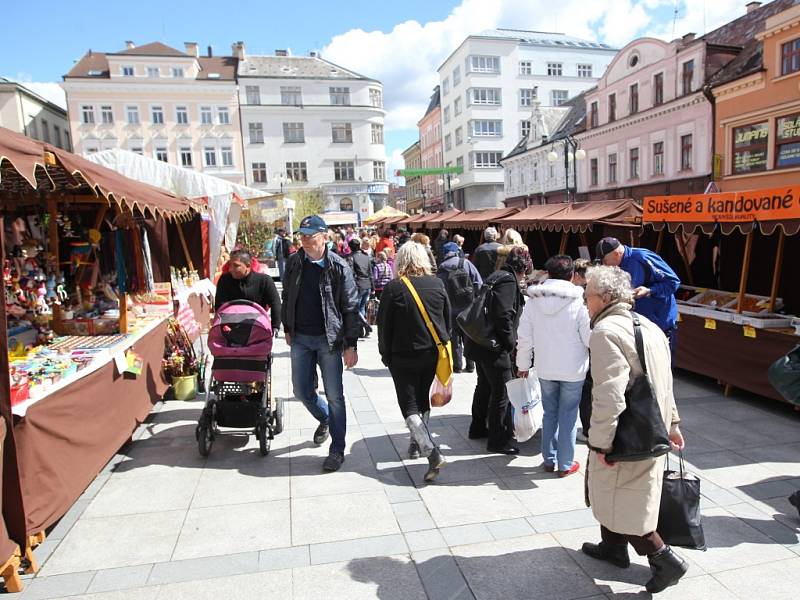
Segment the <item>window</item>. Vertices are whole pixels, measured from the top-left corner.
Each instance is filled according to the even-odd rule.
[[[385,181],[386,179],[385,161],[373,161],[373,181]]]
[[[162,162],[168,162],[168,154],[166,146],[157,146],[155,149],[155,159]]]
[[[287,106],[302,106],[302,94],[300,86],[280,86],[281,100],[281,104]]]
[[[384,144],[384,126],[381,124],[377,124],[373,123],[371,126],[371,140],[373,144]]]
[[[445,96],[449,94],[450,88],[449,83],[449,79],[445,77],[442,81],[442,95]]]
[[[496,56],[471,56],[468,58],[467,67],[469,72],[478,73],[500,73],[500,59]]]
[[[153,124],[164,124],[164,115],[162,106],[151,106],[151,120]]]
[[[535,93],[535,89],[529,88],[524,88],[519,90],[519,105],[522,107],[528,107],[532,106],[532,102],[536,95]]]
[[[133,153],[140,155],[143,155],[143,146],[141,141],[137,141],[135,142],[131,142],[129,146],[129,150]]]
[[[266,163],[262,162],[255,162],[251,164],[253,183],[267,183],[267,174]]]
[[[85,149],[85,154],[93,154],[98,152],[99,150],[98,146],[94,145],[87,145]]]
[[[184,125],[188,124],[188,110],[186,106],[176,106],[176,122],[180,125]]]
[[[130,66],[123,66],[122,69],[122,75],[127,77],[131,77],[134,76],[134,67]]]
[[[308,178],[307,175],[307,162],[286,162],[286,175],[294,182],[306,182]]]
[[[257,122],[252,122],[248,124],[249,132],[249,143],[254,144],[264,144],[263,127],[263,123]]]
[[[639,105],[638,84],[631,84],[629,90],[629,113],[633,114],[637,113],[639,109]]]
[[[221,162],[223,167],[233,167],[234,165],[232,146],[222,146],[220,149]]]
[[[452,146],[452,138],[450,134],[446,134],[444,138],[445,148],[446,151],[450,151]]]
[[[456,146],[457,146],[463,143],[463,129],[462,127],[458,127],[455,131],[455,142]]]
[[[350,105],[350,87],[329,87],[330,101],[330,105]]]
[[[577,64],[577,76],[583,78],[589,78],[593,77],[593,66],[590,64]]]
[[[179,149],[179,154],[180,162],[182,167],[189,167],[189,168],[193,166],[192,151],[190,146],[181,146]]]
[[[138,125],[140,123],[139,112],[138,106],[134,105],[130,105],[126,107],[127,119],[128,124],[134,125]]]
[[[300,122],[285,122],[283,125],[283,131],[284,143],[305,143],[304,134],[304,123]]]
[[[630,148],[628,152],[629,152],[629,179],[639,179],[639,147],[636,148]]]
[[[450,107],[448,106],[444,108],[443,115],[443,119],[445,124],[446,124],[450,122]]]
[[[762,122],[733,128],[732,169],[734,174],[746,173],[767,170],[767,154],[769,142],[769,122]],[[692,168],[690,166],[681,168]]]
[[[470,135],[478,137],[502,137],[502,120],[474,120],[470,122]],[[530,121],[528,121],[528,128],[530,125]]]
[[[781,76],[800,71],[800,38],[782,44],[781,49]]]
[[[375,88],[370,88],[369,93],[370,105],[374,107],[381,108],[383,107],[382,94],[382,90]]]
[[[63,148],[62,143],[61,131],[59,127],[56,125],[54,125],[54,142],[57,147],[62,148]]]
[[[331,124],[332,132],[332,141],[335,143],[352,143],[353,140],[352,135],[352,125],[348,122],[336,122]]]
[[[224,125],[230,124],[230,119],[229,110],[227,106],[221,106],[217,108],[218,122],[219,124]]]
[[[686,95],[692,92],[692,81],[694,73],[694,60],[690,60],[683,63],[682,68],[682,73],[681,77],[682,85],[682,94]]]
[[[519,75],[532,75],[532,61],[528,60],[523,60],[519,62]]]
[[[501,105],[501,92],[500,88],[470,88],[470,103],[474,105]]]
[[[456,66],[453,71],[452,74],[453,87],[455,88],[456,87],[460,84],[461,80],[461,75],[460,66]]]
[[[534,160],[532,169],[533,175],[533,181],[536,182],[538,181],[538,162]]]
[[[29,123],[27,127],[27,135],[35,139],[38,139],[38,130],[37,123],[33,115],[28,115],[29,119],[30,119]]]
[[[616,183],[617,179],[617,153],[612,153],[608,155],[608,183]]]
[[[245,87],[246,91],[246,100],[248,105],[257,105],[261,103],[260,98],[260,90],[259,86],[251,86],[249,85]]]
[[[461,114],[462,110],[462,104],[461,97],[457,97],[454,101],[454,112],[455,116],[457,116]]]
[[[456,158],[456,166],[464,167],[464,163],[463,156],[460,156]],[[448,166],[450,166],[450,163],[448,163]]]
[[[608,123],[612,122],[616,120],[616,94],[610,94],[608,98]]]
[[[568,90],[551,90],[551,104],[554,106],[559,106],[565,103],[568,99]]]
[[[102,124],[113,124],[114,120],[113,115],[113,111],[112,106],[108,105],[103,105],[99,108],[101,108],[101,120]]]
[[[65,128],[64,133],[64,149],[69,150],[67,151],[72,151],[71,147],[69,130],[68,132]]]
[[[335,181],[351,181],[355,179],[354,172],[354,161],[334,161],[334,177]]]
[[[597,186],[598,184],[599,177],[598,162],[598,158],[590,158],[590,186]]]
[[[213,125],[213,119],[212,110],[210,106],[200,106],[200,116],[201,124],[206,125]]]
[[[655,142],[653,145],[653,175],[660,175],[664,174],[664,142]]]
[[[599,126],[598,103],[597,101],[593,101],[590,106],[590,127],[595,128]]]
[[[204,147],[204,158],[206,167],[216,167],[217,165],[216,149],[210,146]]]
[[[43,119],[42,122],[42,141],[47,142],[45,143],[50,143],[50,132],[49,125],[47,121]]]
[[[147,73],[147,77],[150,78],[159,78],[160,76],[159,68],[157,67],[147,67],[146,71]]]
[[[94,109],[92,105],[82,105],[82,123],[87,124],[94,124],[95,120]]]
[[[547,76],[562,76],[563,70],[563,64],[559,62],[548,62],[547,69]]]
[[[663,73],[659,73],[654,76],[654,89],[653,106],[658,106],[664,103],[664,80]]]
[[[796,167],[800,166],[800,113],[778,118],[776,121],[776,153],[775,168],[781,168]]]
[[[520,123],[520,131],[521,137],[525,137],[530,136],[531,130],[531,120],[522,120]]]
[[[495,168],[499,167],[499,161],[502,156],[502,152],[494,151],[486,151],[482,152],[472,152],[472,166],[477,169],[484,168]]]
[[[692,134],[682,135],[680,139],[681,155],[681,170],[692,170]]]
[[[181,67],[173,67],[172,70],[172,77],[175,78],[184,78],[184,69]]]

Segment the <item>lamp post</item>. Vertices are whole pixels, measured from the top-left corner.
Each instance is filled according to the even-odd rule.
[[[273,176],[273,181],[279,184],[281,196],[283,193],[283,189],[284,185],[292,184],[292,179],[283,173],[278,173]]]
[[[586,156],[585,151],[579,147],[579,142],[570,136],[563,138],[564,148],[565,188],[565,202],[570,202],[570,171],[569,167],[571,161],[573,170],[573,181],[575,188],[577,192],[577,160],[583,160]],[[553,148],[548,154],[547,158],[549,162],[553,163],[558,160],[558,155]],[[573,193],[572,202],[575,198],[575,193]]]
[[[446,181],[447,185],[446,194],[447,199],[446,202],[445,209],[453,208],[452,193],[452,185],[457,185],[460,183],[460,179],[456,177],[451,179],[450,173],[446,173]],[[445,183],[445,179],[438,179],[438,184],[442,187]]]

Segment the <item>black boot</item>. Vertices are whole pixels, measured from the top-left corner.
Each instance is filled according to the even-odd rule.
[[[795,492],[788,498],[790,503],[797,508],[799,516],[800,514],[800,490]]]
[[[438,447],[435,447],[428,457],[429,467],[424,476],[425,483],[432,483],[438,476],[441,468],[446,465],[446,459],[441,453]]]
[[[408,457],[413,460],[420,458],[420,450],[419,446],[416,441],[412,438],[410,441],[408,451]]]
[[[582,546],[582,552],[591,557],[600,560],[606,561],[620,568],[628,568],[630,565],[630,561],[627,546],[627,544],[610,544],[602,541],[598,544],[586,542]]]
[[[652,594],[658,593],[675,584],[683,577],[688,570],[688,564],[679,556],[673,552],[670,546],[665,545],[665,547],[654,555],[648,555],[648,560],[650,564],[651,570],[653,576],[646,584],[646,591]]]

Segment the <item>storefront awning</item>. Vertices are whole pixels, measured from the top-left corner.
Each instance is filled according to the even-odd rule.
[[[509,226],[521,230],[536,229],[540,230],[580,232],[591,231],[596,224],[635,228],[641,227],[642,207],[631,199],[614,200],[594,201],[564,204],[535,205],[500,221],[504,226]]]
[[[426,229],[434,229],[442,227],[449,220],[455,218],[463,213],[459,210],[454,208],[440,213],[434,213],[431,218],[425,220],[424,224],[423,224]]]
[[[481,229],[488,226],[492,223],[500,222],[504,218],[517,212],[519,209],[511,208],[496,208],[494,209],[485,209],[473,211],[467,211],[454,216],[442,223],[442,226],[447,227],[469,229]]]

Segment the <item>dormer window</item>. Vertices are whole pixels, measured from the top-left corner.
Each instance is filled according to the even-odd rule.
[[[633,53],[629,56],[628,63],[629,67],[633,68],[637,65],[639,61],[639,57],[638,53]]]
[[[156,78],[160,77],[159,67],[147,67],[147,77],[150,78]]]
[[[172,76],[175,78],[184,78],[184,69],[181,67],[173,67],[172,70]]]
[[[87,76],[102,76],[102,71],[98,70],[89,70],[87,74],[89,75]]]
[[[135,73],[134,72],[134,67],[132,66],[123,66],[122,69],[122,75],[128,77],[133,77]]]

